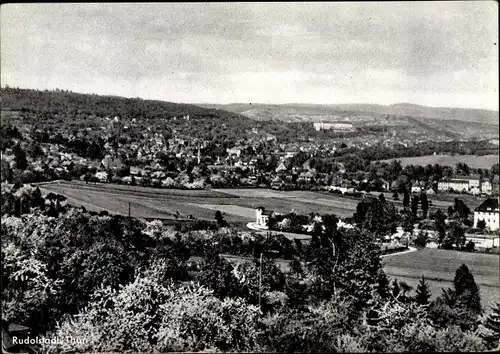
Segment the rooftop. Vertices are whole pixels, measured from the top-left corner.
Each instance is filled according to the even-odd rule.
[[[489,198],[486,200],[473,211],[484,212],[489,212],[494,211],[498,212],[499,208],[499,206],[498,199],[494,198]]]

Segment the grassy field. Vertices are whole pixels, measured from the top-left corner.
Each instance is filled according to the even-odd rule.
[[[334,213],[342,217],[351,216],[357,206],[357,201],[330,195],[312,192],[275,192],[262,189],[200,190],[181,190],[146,188],[132,186],[108,184],[88,184],[77,182],[63,182],[39,185],[46,192],[53,192],[65,195],[70,203],[78,206],[82,205],[91,210],[107,210],[113,213],[128,215],[128,203],[131,202],[131,215],[136,217],[173,218],[177,210],[183,216],[193,215],[195,218],[213,220],[216,210],[224,211],[226,221],[235,224],[242,225],[254,220],[255,214],[254,209],[260,206],[283,213],[287,213],[293,210],[298,213],[307,214],[311,212],[320,213]]]
[[[308,214],[312,212],[321,214],[332,213],[340,217],[349,217],[353,215],[360,200],[325,192],[297,191],[278,191],[263,189],[235,189],[189,190],[163,189],[101,183],[93,184],[61,181],[57,183],[43,184],[39,187],[46,192],[55,192],[67,196],[69,203],[78,206],[83,205],[86,209],[98,211],[106,210],[112,213],[127,215],[129,202],[131,206],[131,215],[137,217],[168,219],[174,219],[177,211],[182,219],[191,215],[198,219],[213,220],[217,209],[225,214],[225,218],[232,226],[245,229],[248,222],[254,221],[255,215],[254,209],[260,206],[281,213],[288,213],[292,211],[301,214]],[[465,195],[441,195],[435,196],[429,196],[433,203],[432,209],[436,207],[445,210],[453,203],[453,197],[460,197],[471,210],[483,202],[484,198]],[[386,200],[393,201],[391,193],[385,193]],[[402,207],[402,201],[397,201],[395,206]],[[438,197],[450,200],[435,200]]]
[[[301,191],[279,191],[257,188],[259,189],[218,189],[214,191],[224,193],[233,196],[237,196],[241,197],[235,202],[239,205],[254,208],[261,206],[282,213],[287,213],[293,210],[297,213],[308,214],[311,212],[320,213],[334,213],[341,217],[351,217],[359,201],[353,199],[343,198],[333,194],[319,192]]]
[[[398,159],[381,160],[387,162],[394,160],[400,160],[403,166],[412,164],[413,165],[420,165],[425,166],[428,164],[434,165],[435,164],[445,165],[454,167],[458,162],[465,163],[470,167],[475,168],[481,168],[490,169],[492,165],[493,165],[499,162],[499,155],[486,155],[482,156],[468,155],[425,155],[427,156],[396,158]]]
[[[215,215],[215,211],[205,208],[192,205],[192,201],[209,199],[215,201],[219,200],[218,196],[208,198],[208,197],[199,194],[200,191],[194,191],[192,198],[186,193],[191,191],[163,190],[156,190],[136,192],[132,190],[120,189],[115,188],[115,186],[99,185],[88,187],[84,185],[63,182],[63,183],[43,185],[39,187],[46,192],[53,192],[62,194],[68,197],[68,202],[73,205],[77,206],[84,205],[87,209],[97,211],[106,210],[112,213],[127,215],[129,202],[131,207],[131,215],[135,217],[141,217],[165,219],[175,219],[175,215],[178,210],[181,219],[192,215],[199,219],[213,220]],[[226,220],[231,223],[237,225],[244,225],[249,219],[232,215],[226,215]]]
[[[454,286],[452,284],[456,269],[463,264],[467,265],[474,276],[476,283],[480,286],[483,305],[487,306],[496,301],[500,301],[500,259],[499,255],[490,254],[468,253],[456,251],[433,249],[425,248],[413,253],[386,257],[383,260],[385,273],[392,278],[400,279],[415,288],[422,275],[428,280],[432,290],[433,297],[441,295],[441,289]]]

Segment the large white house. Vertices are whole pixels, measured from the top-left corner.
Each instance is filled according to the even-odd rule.
[[[455,191],[468,191],[469,189],[469,181],[466,179],[458,178],[454,178],[452,179],[444,179],[438,182],[438,190],[443,191],[447,191],[451,189]]]
[[[267,229],[268,227],[268,222],[269,218],[273,212],[271,211],[266,211],[264,207],[258,207],[256,210],[256,223],[259,228],[263,228]]]
[[[478,176],[469,176],[465,177],[446,178],[438,182],[438,190],[443,191],[447,191],[451,189],[455,191],[464,192],[469,192],[472,194],[478,195],[482,192],[487,194],[491,194],[491,184],[486,180],[481,181],[481,178]]]
[[[494,198],[489,198],[486,200],[474,210],[474,227],[477,227],[477,225],[480,220],[484,220],[486,224],[486,227],[492,231],[499,230],[499,204],[498,199]]]
[[[317,131],[323,130],[327,130],[332,128],[333,127],[333,123],[318,122],[314,122],[316,123],[313,123],[314,127]]]
[[[353,127],[352,123],[343,123],[335,122],[337,123],[319,122],[315,122],[316,123],[313,123],[314,127],[317,131],[333,129],[339,131],[352,131]]]

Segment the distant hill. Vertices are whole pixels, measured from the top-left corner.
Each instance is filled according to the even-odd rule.
[[[92,115],[100,117],[111,116],[152,119],[178,117],[189,114],[191,118],[219,118],[224,121],[231,120],[248,121],[248,118],[227,110],[205,108],[190,104],[175,103],[155,100],[145,100],[138,98],[129,98],[114,96],[103,96],[92,94],[84,94],[61,90],[57,91],[10,88],[0,88],[1,106],[2,111],[22,111],[40,114],[67,114],[71,116],[82,115]]]
[[[310,104],[288,104],[278,105],[270,104],[235,103],[226,105],[206,104],[198,104],[203,107],[208,108],[222,109],[241,114],[259,120],[305,121],[330,120],[335,120],[348,115],[371,115],[382,116],[386,115],[395,116],[409,116],[419,118],[426,118],[444,120],[456,120],[470,122],[499,125],[499,112],[495,111],[480,109],[450,108],[421,106],[415,104],[403,103],[390,105],[358,104],[336,104],[332,105]]]

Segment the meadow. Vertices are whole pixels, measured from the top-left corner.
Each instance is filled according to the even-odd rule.
[[[474,276],[476,282],[480,287],[483,305],[488,306],[495,302],[500,302],[500,256],[495,254],[469,253],[450,250],[424,248],[409,254],[396,255],[383,258],[384,269],[387,275],[393,278],[404,281],[415,289],[422,275],[428,280],[432,290],[433,297],[438,297],[441,293],[441,289],[453,286],[452,282],[457,268],[464,264],[468,266]]]
[[[342,218],[352,216],[361,198],[353,198],[325,192],[299,191],[278,191],[260,188],[254,189],[225,189],[191,190],[167,189],[111,184],[57,181],[57,183],[40,184],[40,188],[46,192],[53,192],[65,195],[70,203],[76,206],[83,206],[89,210],[99,211],[106,210],[112,213],[128,215],[128,207],[130,202],[131,216],[149,218],[156,218],[166,220],[174,220],[177,213],[180,219],[192,217],[204,220],[214,220],[216,210],[223,212],[226,221],[232,226],[245,229],[248,222],[254,221],[256,208],[261,206],[268,210],[272,210],[281,213],[288,213],[292,211],[301,214],[317,213],[321,214],[332,213]],[[438,208],[445,210],[453,203],[453,198],[457,197],[463,200],[472,210],[482,202],[484,198],[465,195],[439,194],[428,198],[433,202],[431,209]],[[402,201],[393,201],[392,193],[385,193],[386,199],[395,203],[397,207],[402,208]],[[381,194],[373,192],[375,196]],[[449,200],[436,200],[445,198]]]
[[[470,167],[475,168],[490,169],[494,164],[499,163],[499,155],[486,155],[482,156],[468,155],[430,155],[414,157],[406,157],[394,159],[382,160],[382,162],[389,162],[393,160],[399,160],[403,166],[410,165],[420,165],[425,166],[428,164],[434,165],[436,163],[443,166],[448,166],[455,167],[458,162],[465,163]]]
[[[199,219],[214,220],[215,211],[219,210],[224,213],[224,218],[233,226],[243,227],[255,219],[255,208],[262,206],[267,209],[282,213],[287,213],[294,211],[301,214],[318,213],[333,213],[341,217],[347,217],[352,216],[358,201],[327,194],[311,192],[279,192],[262,189],[249,189],[185,190],[146,188],[133,186],[98,183],[94,184],[60,181],[61,182],[39,185],[45,193],[52,192],[67,196],[69,203],[78,206],[83,205],[86,209],[98,211],[105,210],[112,213],[127,215],[130,202],[131,216],[164,219],[174,219],[177,211],[181,219],[192,216]]]
[[[181,219],[192,216],[198,219],[213,220],[217,209],[224,213],[224,218],[233,226],[243,229],[248,222],[254,221],[255,215],[255,208],[260,207],[280,213],[288,213],[292,211],[301,214],[308,214],[312,212],[321,214],[332,213],[342,218],[352,216],[361,198],[353,198],[325,192],[299,191],[278,191],[260,188],[254,189],[225,189],[191,190],[167,189],[111,184],[57,181],[57,183],[41,184],[40,188],[46,192],[53,192],[65,195],[70,203],[76,206],[82,205],[87,209],[97,211],[107,210],[112,213],[128,215],[128,207],[130,202],[131,216],[135,217],[156,218],[167,220],[174,220],[177,213]],[[445,210],[453,203],[453,197],[458,197],[464,200],[472,210],[485,199],[464,195],[450,195],[448,200],[435,200],[444,196],[440,195],[428,198],[433,201],[433,206]],[[391,193],[385,193],[386,199],[394,202]],[[402,207],[401,200],[395,202],[396,206]]]

